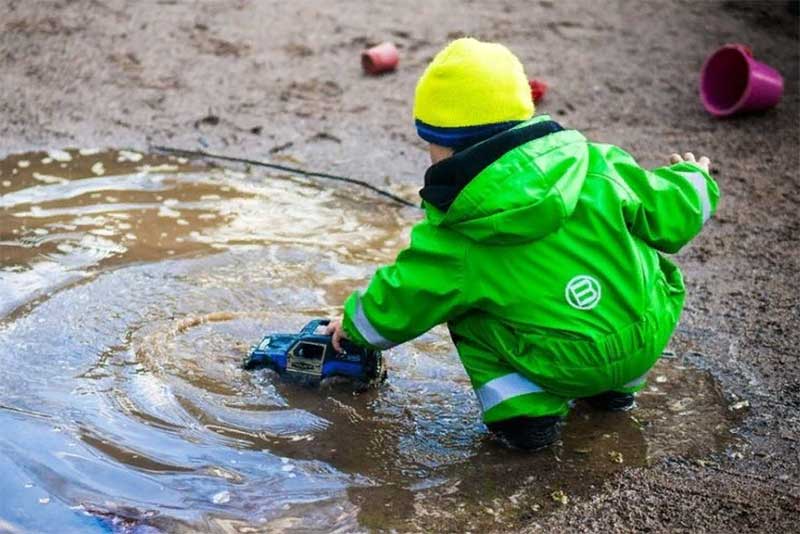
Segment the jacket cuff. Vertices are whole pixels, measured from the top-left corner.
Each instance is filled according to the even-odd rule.
[[[715,181],[711,177],[709,173],[696,164],[691,162],[680,162],[670,166],[671,170],[680,175],[690,183],[700,198],[702,214],[702,222],[705,223],[715,212],[719,194]]]
[[[361,296],[360,292],[354,292],[346,301],[344,306],[345,308],[342,324],[343,330],[350,340],[359,345],[377,349],[387,349],[397,345],[397,344],[383,337],[375,328],[367,317],[362,306]]]

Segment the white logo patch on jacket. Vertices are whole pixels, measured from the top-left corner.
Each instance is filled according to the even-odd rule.
[[[565,297],[568,304],[574,308],[581,310],[590,310],[597,306],[601,298],[601,287],[598,281],[593,277],[586,275],[578,275],[571,279],[568,283],[565,289]]]

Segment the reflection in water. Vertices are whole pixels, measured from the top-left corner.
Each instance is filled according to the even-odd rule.
[[[468,381],[443,328],[388,353],[389,382],[379,388],[358,394],[340,382],[313,389],[282,383],[271,371],[245,372],[240,367],[249,345],[268,331],[294,331],[312,317],[335,315],[345,295],[366,282],[377,264],[390,261],[403,244],[415,213],[375,201],[368,210],[346,190],[324,189],[304,180],[193,167],[183,160],[149,157],[130,152],[59,152],[12,156],[0,164],[0,421],[0,490],[7,500],[0,529],[40,530],[59,523],[68,532],[138,529],[233,531],[402,529],[413,530],[514,529],[577,495],[589,495],[606,477],[626,466],[642,466],[665,454],[705,455],[726,445],[732,420],[711,377],[668,359],[658,365],[635,413],[602,415],[578,403],[556,448],[533,454],[508,451],[487,437]]]

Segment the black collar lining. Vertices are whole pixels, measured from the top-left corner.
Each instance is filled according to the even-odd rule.
[[[508,152],[528,142],[564,130],[556,121],[544,121],[505,131],[494,136],[479,144],[458,153],[429,167],[425,175],[425,185],[420,191],[420,196],[427,202],[446,212],[460,192],[483,170]]]

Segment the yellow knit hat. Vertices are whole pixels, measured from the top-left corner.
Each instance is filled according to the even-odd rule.
[[[472,38],[462,38],[453,41],[436,55],[421,77],[416,87],[414,106],[414,116],[418,125],[449,129],[526,120],[532,117],[534,110],[530,87],[522,65],[516,56],[502,44],[482,42]]]

